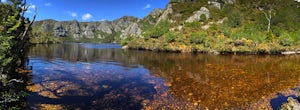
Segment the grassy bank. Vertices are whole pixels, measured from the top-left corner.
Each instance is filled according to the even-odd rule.
[[[220,54],[218,53],[225,54],[234,54],[238,53],[243,54],[281,54],[281,52],[288,51],[294,51],[300,47],[298,46],[283,46],[276,42],[272,43],[248,44],[240,44],[238,45],[230,40],[231,39],[225,39],[227,40],[222,43],[214,44],[210,45],[204,44],[188,44],[188,45],[181,42],[176,42],[168,43],[163,41],[166,39],[148,39],[148,40],[136,38],[127,44],[128,48],[132,49],[145,50],[158,51],[173,52],[194,53],[209,53]],[[251,40],[241,39],[247,42],[251,42]]]

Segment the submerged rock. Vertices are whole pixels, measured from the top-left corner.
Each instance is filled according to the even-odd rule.
[[[289,97],[287,101],[288,101],[288,102],[282,105],[280,110],[300,110],[300,103],[295,99],[291,97]]]

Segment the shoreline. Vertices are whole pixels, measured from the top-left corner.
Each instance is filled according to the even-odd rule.
[[[188,51],[184,50],[176,50],[166,49],[156,48],[138,47],[131,47],[127,45],[123,46],[122,45],[122,49],[137,50],[149,51],[158,52],[176,53],[183,53],[200,54],[205,54],[222,55],[230,54],[235,55],[295,55],[300,54],[300,52],[299,48],[294,49],[296,50],[291,49],[287,49],[285,50],[277,49],[282,51],[268,51],[264,50],[260,51],[244,50],[238,51],[220,51],[211,49],[197,50]],[[294,48],[292,47],[291,47],[289,48]]]
[[[185,53],[198,53],[217,54],[215,55],[222,54],[251,54],[255,55],[259,54],[280,55],[285,55],[300,54],[300,46],[298,45],[286,46],[281,45],[277,42],[273,42],[253,43],[244,43],[237,45],[239,44],[231,43],[210,43],[206,42],[198,44],[179,42],[167,42],[163,40],[165,39],[150,39],[146,40],[141,38],[135,38],[137,39],[133,39],[125,44],[120,44],[123,46],[129,49],[141,50],[145,50],[162,52],[166,52]]]
[[[177,53],[183,53],[202,54],[207,54],[220,55],[218,54],[224,55],[228,54],[237,55],[295,55],[300,54],[300,47],[298,46],[281,46],[278,48],[274,48],[267,50],[266,48],[264,49],[260,49],[257,47],[245,49],[237,49],[240,48],[245,48],[245,46],[235,47],[231,48],[227,48],[222,50],[213,49],[201,47],[201,45],[181,45],[177,47],[175,46],[156,47],[151,47],[144,45],[122,45],[119,43],[95,43],[98,44],[118,44],[122,46],[121,48],[123,49],[138,50],[151,51],[158,52]],[[31,45],[42,44],[53,44],[72,43],[90,43],[94,44],[94,42],[57,42],[47,43],[43,42],[41,43],[31,43]],[[184,46],[186,48],[181,48],[180,46]]]

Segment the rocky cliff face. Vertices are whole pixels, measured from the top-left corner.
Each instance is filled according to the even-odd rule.
[[[170,16],[182,16],[182,14],[174,12],[173,5],[176,4],[186,2],[196,2],[199,0],[170,0],[168,4],[165,9],[157,9],[153,10],[150,14],[142,19],[139,19],[135,17],[127,16],[117,19],[113,21],[89,22],[79,22],[75,20],[71,21],[62,21],[48,20],[38,21],[34,23],[33,28],[38,31],[42,33],[47,33],[45,34],[57,37],[69,37],[74,39],[89,38],[105,39],[110,38],[108,39],[113,39],[112,43],[117,39],[124,39],[128,37],[143,37],[142,35],[144,31],[143,29],[146,27],[145,24],[149,26],[150,25],[154,26],[158,23],[162,21],[167,20],[172,23],[177,21],[170,18]],[[192,22],[202,20],[201,16],[205,16],[206,19],[210,18],[209,8],[203,7],[196,7],[201,10],[195,10],[191,16],[184,21],[187,22]],[[207,4],[213,7],[220,9],[222,4],[230,4],[235,2],[235,0],[207,0]],[[183,26],[178,26],[181,27]]]
[[[117,33],[126,32],[125,30],[126,30],[130,31],[126,33],[130,34],[139,30],[136,25],[138,25],[136,23],[139,19],[134,17],[129,16],[125,16],[121,18],[113,21],[90,22],[80,22],[73,20],[75,21],[62,21],[48,20],[38,21],[34,23],[33,28],[38,30],[39,31],[44,33],[48,33],[48,35],[51,35],[57,37],[70,37],[75,39],[86,38],[99,38],[99,39],[107,37],[120,37],[120,34],[115,34]],[[113,36],[113,34],[115,35],[117,36]]]

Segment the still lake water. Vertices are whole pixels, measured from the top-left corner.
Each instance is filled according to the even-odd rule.
[[[209,55],[201,54],[197,55],[193,54],[164,53],[144,51],[124,50],[117,44],[97,44],[75,43],[65,43],[67,44],[38,45],[32,46],[28,54],[29,60],[29,66],[32,66],[32,84],[26,88],[31,92],[26,101],[33,109],[78,109],[83,110],[92,109],[96,110],[103,109],[176,109],[203,109],[208,108],[212,109],[216,108],[223,109],[247,109],[268,106],[274,109],[280,106],[280,101],[285,100],[284,95],[276,101],[274,95],[284,91],[289,91],[299,83],[300,79],[300,56],[239,55]]]

